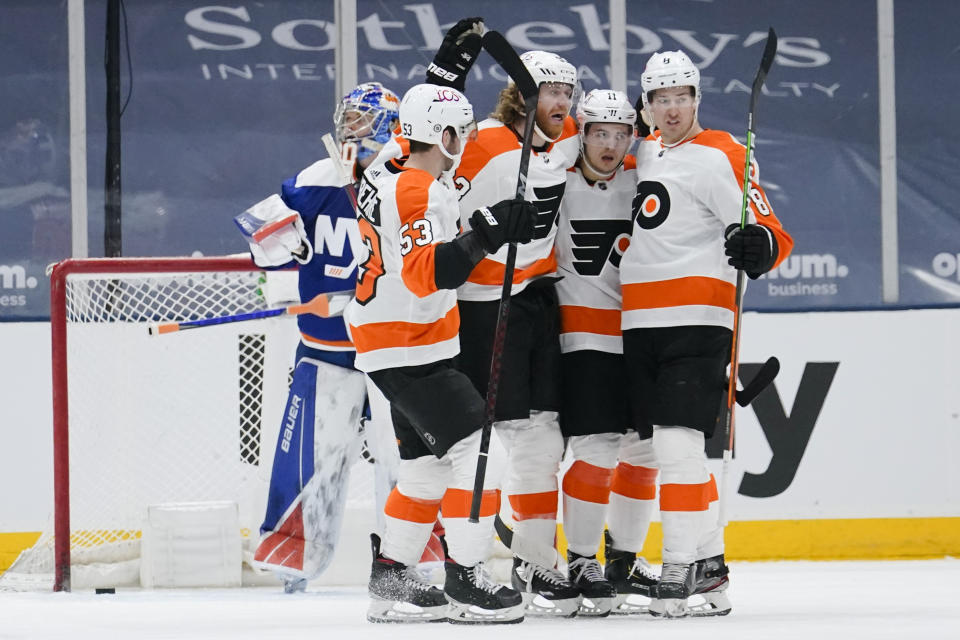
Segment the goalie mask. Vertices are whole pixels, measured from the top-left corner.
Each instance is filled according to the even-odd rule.
[[[390,138],[398,116],[399,100],[395,93],[376,82],[370,82],[359,85],[340,100],[334,115],[335,134],[338,143],[342,147],[353,145],[356,149],[356,159],[361,160],[376,154]],[[349,158],[351,154],[344,152],[344,158]]]
[[[437,145],[445,156],[454,161],[454,167],[458,164],[465,146],[468,141],[476,138],[477,127],[472,107],[465,95],[453,88],[429,84],[421,84],[413,87],[405,94],[399,108],[401,133],[406,139]],[[459,152],[453,155],[442,145],[442,134],[448,127],[452,128],[460,143]]]
[[[580,131],[581,159],[591,172],[602,178],[610,178],[622,164],[633,141],[633,130],[637,114],[626,95],[622,92],[605,89],[595,89],[584,96],[578,104],[576,114]]]

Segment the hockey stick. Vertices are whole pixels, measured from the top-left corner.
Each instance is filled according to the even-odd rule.
[[[514,555],[526,561],[534,563],[544,567],[554,567],[557,563],[558,555],[555,548],[524,537],[514,536],[514,532],[509,528],[499,515],[495,515],[494,527],[497,534],[504,546],[511,550]]]
[[[338,292],[317,295],[310,302],[273,309],[216,317],[178,322],[158,323],[148,326],[149,335],[161,335],[185,330],[287,315],[297,315],[308,313],[322,317],[330,317],[342,314],[346,306],[353,297],[352,291],[344,293]]]
[[[742,316],[742,298],[745,286],[745,272],[741,269],[737,269],[734,318],[731,347],[730,369],[724,413],[724,429],[725,445],[723,457],[719,511],[719,519],[721,526],[726,526],[726,509],[729,475],[729,464],[732,457],[734,434],[734,410],[739,364],[740,328]],[[777,48],[777,36],[771,26],[757,73],[752,86],[748,119],[740,228],[744,228],[746,224],[750,189],[750,169],[754,138],[756,105],[766,77],[773,63]]]
[[[779,372],[780,366],[780,362],[775,356],[771,356],[761,367],[749,384],[745,385],[743,389],[736,391],[736,403],[742,407],[747,407],[775,378]]]
[[[353,177],[350,170],[343,161],[342,155],[336,146],[334,139],[330,133],[326,133],[321,138],[328,154],[334,164],[343,183],[343,187],[347,194],[356,215],[358,210],[356,190],[354,184]],[[354,255],[352,262],[345,267],[330,265],[324,265],[324,276],[346,279],[351,275],[358,262],[358,257]]]
[[[516,243],[509,243],[498,316],[492,349],[491,361],[486,398],[486,408],[470,512],[469,522],[478,523],[487,463],[492,426],[495,419],[496,403],[510,303],[512,283],[517,251]],[[521,198],[525,195],[530,154],[538,100],[539,88],[514,49],[498,31],[487,31],[483,37],[483,47],[515,82],[524,101],[525,115],[524,132],[517,181],[516,196]]]

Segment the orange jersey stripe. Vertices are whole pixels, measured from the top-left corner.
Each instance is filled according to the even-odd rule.
[[[435,283],[435,248],[432,244],[424,246],[417,243],[424,239],[423,230],[413,224],[419,220],[424,224],[429,224],[424,219],[428,209],[430,188],[435,179],[425,171],[413,169],[407,169],[399,176],[396,185],[396,205],[401,225],[407,225],[404,235],[409,236],[411,249],[403,258],[401,274],[404,283],[409,290],[419,297],[424,297],[438,290]]]
[[[453,306],[443,318],[431,323],[418,323],[395,321],[369,323],[357,326],[350,326],[352,336],[358,352],[362,353],[389,348],[419,346],[439,343],[457,337],[459,329],[459,312],[457,306]]]
[[[708,486],[710,482],[698,484],[662,484],[660,490],[660,511],[679,511],[694,512],[707,510],[709,505],[708,494]]]
[[[638,500],[653,500],[656,496],[656,478],[658,474],[658,469],[631,465],[620,462],[615,470],[611,488],[613,492],[626,497]]]
[[[390,494],[384,508],[385,515],[401,520],[424,524],[431,524],[435,522],[441,505],[441,500],[428,500],[409,497],[402,494],[395,487]]]
[[[642,309],[662,308],[687,305],[704,305],[721,307],[733,311],[736,292],[735,286],[731,283],[711,277],[691,276],[674,279],[641,283],[627,283],[622,286],[623,304],[623,311]]]
[[[467,518],[470,514],[473,492],[469,490],[448,488],[442,500],[441,511],[444,518]],[[482,491],[479,517],[493,516],[499,512],[500,502],[500,490],[496,489]]]
[[[599,309],[588,307],[569,305],[560,305],[561,319],[561,333],[581,332],[615,336],[621,336],[621,311],[616,309]]]
[[[577,459],[563,477],[562,486],[564,494],[582,501],[600,504],[608,504],[613,469],[596,466]]]
[[[558,490],[539,493],[509,495],[509,501],[514,512],[513,517],[516,522],[531,519],[556,519],[558,504]]]
[[[471,272],[468,281],[480,285],[499,285],[503,283],[505,264],[485,257]],[[526,268],[519,268],[515,269],[512,280],[512,284],[518,284],[524,281],[540,275],[554,273],[557,268],[555,250],[551,249],[550,255],[546,258],[538,260]]]

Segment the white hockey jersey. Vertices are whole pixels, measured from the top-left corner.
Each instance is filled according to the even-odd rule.
[[[745,149],[731,134],[722,131],[707,130],[675,147],[664,149],[652,135],[642,142],[637,150],[638,184],[633,206],[635,221],[629,246],[621,261],[621,278],[623,298],[622,329],[700,324],[733,328],[736,270],[728,264],[724,249],[723,232],[728,225],[740,222]],[[782,229],[759,182],[759,168],[753,160],[747,222],[762,225],[771,231],[779,246],[778,264],[790,254],[792,239]]]
[[[459,212],[456,194],[427,172],[413,168],[400,168],[391,162],[366,170],[358,194],[358,206],[362,213],[358,223],[365,250],[361,252],[356,295],[345,313],[357,352],[356,367],[365,372],[397,367],[421,365],[453,357],[459,353],[459,318],[455,291],[436,288],[434,253],[436,244],[453,240],[459,231]]]
[[[556,273],[556,259],[554,247],[559,209],[566,185],[566,170],[573,166],[579,154],[579,139],[575,120],[568,115],[560,138],[542,151],[533,151],[530,156],[525,197],[537,206],[538,212],[534,239],[528,243],[518,245],[512,289],[513,294],[519,293],[535,278]],[[515,196],[522,142],[513,129],[492,118],[479,123],[477,140],[467,144],[453,180],[460,197],[461,224],[469,230],[469,218],[475,210]],[[501,293],[508,247],[504,246],[498,252],[486,256],[472,271],[466,283],[458,289],[458,298],[470,301],[498,300]]]
[[[558,273],[564,277],[556,285],[561,315],[560,344],[563,353],[581,350],[593,350],[622,354],[620,261],[629,243],[632,225],[631,205],[636,191],[636,159],[628,154],[623,164],[611,178],[590,184],[577,167],[567,172],[567,184],[561,209],[556,244]]]

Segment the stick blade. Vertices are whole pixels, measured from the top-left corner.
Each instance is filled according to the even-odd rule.
[[[778,39],[774,29],[770,27],[759,67],[752,88],[753,93],[759,92],[771,67],[772,67],[777,51]]]
[[[775,356],[771,356],[764,364],[751,381],[743,389],[736,392],[736,402],[742,407],[748,406],[756,397],[761,392],[770,385],[778,374],[780,369],[780,362]]]
[[[503,35],[497,31],[490,30],[484,34],[482,43],[483,47],[515,82],[525,101],[539,94],[537,85],[523,63],[519,56]]]

